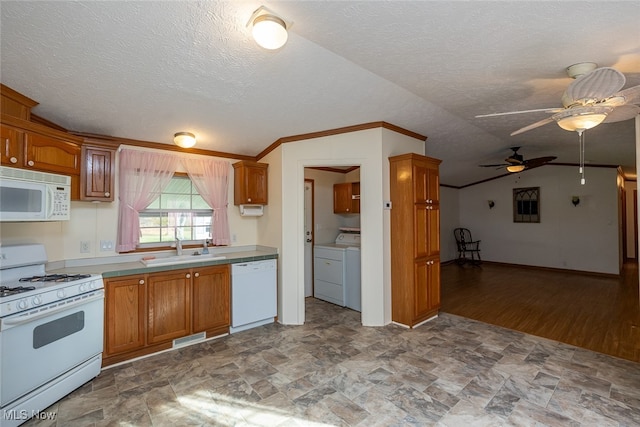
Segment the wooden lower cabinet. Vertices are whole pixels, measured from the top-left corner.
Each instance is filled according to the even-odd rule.
[[[230,278],[228,266],[213,266],[194,270],[193,285],[193,333],[208,331],[215,333],[219,328],[228,329],[230,322]]]
[[[230,280],[229,265],[215,266],[175,270],[105,279],[105,322],[103,367],[144,355],[171,348],[175,339],[206,331],[207,338],[228,333],[230,324]]]
[[[105,341],[104,352],[106,356],[141,349],[145,344],[145,326],[146,316],[145,312],[146,302],[146,284],[144,275],[105,280],[105,331],[104,335]]]
[[[158,273],[148,275],[148,322],[147,337],[150,344],[162,342],[189,335],[190,331],[191,297],[191,270],[179,270],[175,271]]]
[[[431,259],[423,260],[415,263],[414,272],[414,284],[415,288],[414,293],[415,298],[413,318],[416,323],[429,318],[436,314],[440,307],[440,261],[436,257]]]

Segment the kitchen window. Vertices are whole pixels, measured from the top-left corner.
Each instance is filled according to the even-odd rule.
[[[139,220],[141,236],[140,243],[141,247],[157,246],[158,243],[173,242],[178,238],[185,241],[203,241],[211,238],[211,224],[213,211],[200,195],[189,177],[176,174],[171,179],[170,183],[152,203],[139,213]]]

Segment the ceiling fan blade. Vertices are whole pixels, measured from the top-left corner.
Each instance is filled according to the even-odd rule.
[[[553,118],[549,117],[549,118],[544,119],[527,126],[526,126],[511,133],[510,135],[513,136],[517,135],[536,128],[545,125],[549,123],[554,122]]]
[[[563,110],[563,108],[552,107],[554,108],[547,108],[527,110],[515,111],[498,113],[494,113],[482,115],[476,115],[475,118],[491,117],[520,114],[526,113],[539,112],[555,113]]]
[[[636,85],[638,86],[633,86],[623,90],[615,94],[616,97],[620,96],[625,99],[625,104],[635,104],[640,103],[640,85]]]
[[[625,121],[633,118],[640,113],[640,107],[630,104],[622,105],[614,108],[614,110],[608,114],[603,123],[611,123]]]
[[[506,166],[509,166],[509,164],[489,164],[485,165],[479,165],[479,167],[494,167],[498,168]]]
[[[527,160],[524,161],[525,166],[528,168],[532,168],[536,167],[541,166],[556,159],[558,157],[554,156],[547,156],[543,157],[540,157]]]
[[[568,106],[581,99],[602,99],[610,97],[617,92],[624,86],[626,79],[622,73],[610,67],[602,67],[594,70],[578,78],[572,82],[566,90],[562,98],[563,105]]]

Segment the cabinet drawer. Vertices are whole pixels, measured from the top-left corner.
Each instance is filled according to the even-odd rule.
[[[344,261],[344,249],[336,249],[321,247],[316,247],[314,250],[314,254],[316,258],[325,258],[340,261]]]
[[[343,284],[343,263],[340,261],[336,261],[331,259],[321,258],[316,257],[314,266],[315,278],[321,280],[334,283],[341,285]]]
[[[315,298],[321,299],[344,307],[344,287],[338,284],[331,283],[316,279],[314,282],[314,294]]]

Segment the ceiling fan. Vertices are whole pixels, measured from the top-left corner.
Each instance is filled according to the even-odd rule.
[[[476,118],[539,112],[554,113],[551,116],[512,132],[511,137],[555,121],[563,129],[581,133],[585,130],[594,127],[603,122],[608,123],[623,121],[633,118],[640,113],[640,107],[634,104],[640,104],[640,85],[635,86],[620,90],[626,84],[626,78],[621,72],[609,67],[597,68],[597,64],[591,62],[575,64],[567,68],[568,75],[575,79],[568,87],[561,98],[563,108],[547,108],[480,115]]]
[[[538,167],[556,159],[556,156],[551,156],[541,157],[525,160],[521,154],[517,154],[520,147],[511,147],[512,153],[509,157],[505,159],[505,163],[498,164],[478,165],[481,167],[491,167],[500,168],[505,167],[508,172],[514,173],[524,171],[522,170]]]

